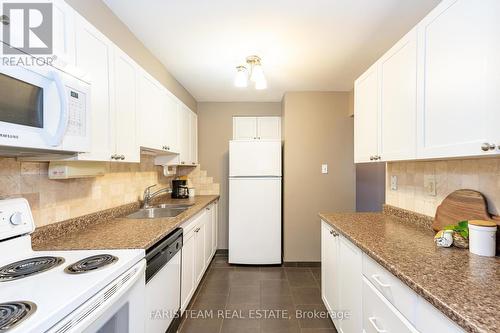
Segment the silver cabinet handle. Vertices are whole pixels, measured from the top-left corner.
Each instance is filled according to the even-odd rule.
[[[195,228],[195,232],[198,233],[199,232],[201,228],[199,226],[196,230]]]
[[[185,164],[185,161],[182,161],[181,164]]]
[[[196,162],[192,162],[192,165],[196,165]]]
[[[385,333],[388,331],[384,329],[383,329],[378,326],[376,322],[376,318],[374,317],[369,317],[368,319],[371,324],[377,333]]]
[[[205,209],[209,211],[210,209],[210,207],[208,207]]]
[[[125,160],[125,156],[124,155],[120,155],[120,159],[123,160]]]
[[[493,150],[497,147],[496,146],[495,144],[488,143],[484,143],[481,145],[481,149],[486,152],[492,150]]]
[[[111,159],[117,160],[119,157],[119,156],[115,154],[111,156]]]

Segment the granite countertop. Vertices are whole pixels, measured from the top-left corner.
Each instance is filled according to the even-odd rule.
[[[500,324],[498,320],[500,313],[500,257],[488,258],[470,254],[468,250],[453,248],[437,248],[433,240],[434,232],[428,228],[402,218],[391,215],[387,210],[383,213],[337,213],[333,214],[323,213],[320,217],[371,257],[468,332],[500,332]]]
[[[32,245],[34,250],[42,251],[57,250],[118,249],[147,249],[159,241],[183,223],[195,215],[207,206],[218,199],[218,195],[210,195],[206,196],[197,196],[191,199],[178,199],[164,198],[157,203],[173,203],[177,204],[190,203],[194,205],[176,217],[149,219],[129,219],[123,217],[139,208],[139,203],[121,206],[104,212],[92,214],[62,223],[58,223],[37,229],[32,236]]]

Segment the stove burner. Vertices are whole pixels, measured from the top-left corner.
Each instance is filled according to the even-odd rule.
[[[31,258],[12,263],[6,266],[0,267],[0,282],[10,281],[19,279],[33,275],[43,272],[60,265],[64,262],[64,259],[60,257],[42,256],[44,257],[39,257]]]
[[[67,267],[65,271],[70,274],[79,274],[97,270],[111,264],[115,263],[118,259],[117,257],[107,254],[97,255],[85,258]]]
[[[0,332],[7,332],[26,319],[33,313],[36,311],[36,305],[33,303],[25,301],[20,302],[0,303]]]

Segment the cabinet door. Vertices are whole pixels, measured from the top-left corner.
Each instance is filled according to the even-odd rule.
[[[418,158],[428,158],[485,155],[499,153],[498,149],[485,152],[481,148],[483,143],[499,144],[495,140],[499,139],[500,103],[500,49],[497,44],[500,33],[500,2],[496,0],[473,1],[469,0],[446,0],[434,9],[418,26],[419,63],[418,128]]]
[[[182,254],[182,260],[181,287],[181,311],[184,311],[188,305],[195,290],[195,254],[195,232],[190,232],[185,234],[183,241]]]
[[[185,107],[184,105],[180,104],[178,108],[178,138],[179,156],[180,164],[184,165],[190,163],[190,142],[191,138],[190,123],[191,120],[190,115],[190,110]]]
[[[197,115],[193,112],[189,110],[190,124],[190,137],[189,146],[190,152],[189,157],[190,155],[190,161],[192,165],[196,165],[198,162],[198,134]]]
[[[339,242],[340,261],[339,264],[339,303],[340,307],[336,309],[349,309],[351,315],[348,320],[343,320],[340,325],[342,333],[353,333],[362,332],[362,259],[362,252],[358,248],[341,236],[338,236]]]
[[[71,65],[75,65],[75,19],[74,10],[62,0],[52,0],[53,8],[53,54],[55,55],[55,59],[52,65],[57,68],[65,70],[67,68],[71,68]]]
[[[257,117],[233,117],[233,140],[250,140],[257,139]]]
[[[205,264],[205,268],[208,267],[211,261],[212,257],[212,244],[213,230],[212,226],[213,222],[212,217],[211,206],[209,206],[205,208],[206,211],[204,220],[205,226],[205,242],[204,246],[205,248],[204,252]]]
[[[200,216],[200,222],[195,230],[196,235],[195,244],[195,285],[197,286],[201,279],[205,270],[206,265],[205,256],[205,232],[206,232],[204,220],[204,216]]]
[[[95,28],[82,18],[78,16],[76,27],[76,66],[85,73],[83,78],[87,81],[91,83],[91,92],[90,96],[91,104],[91,149],[89,153],[79,154],[78,158],[86,160],[109,161],[114,147],[111,146],[111,114],[110,67],[109,62],[111,58],[112,46],[111,42]]]
[[[379,102],[378,64],[375,64],[359,78],[355,82],[354,90],[355,98],[354,113],[355,111],[354,119],[355,127],[354,125],[355,136],[354,140],[355,158],[356,163],[370,162],[374,156],[378,155],[378,142],[379,138],[378,134],[379,120],[378,114]]]
[[[257,138],[264,140],[281,140],[281,117],[257,117]]]
[[[114,102],[112,124],[113,122],[115,147],[114,154],[124,157],[118,161],[131,162],[140,162],[140,149],[137,143],[136,132],[136,118],[137,96],[136,86],[137,80],[136,74],[137,70],[136,64],[122,51],[115,47],[113,61],[113,78]]]
[[[338,238],[334,236],[334,231],[327,223],[322,221],[321,228],[321,267],[321,292],[323,301],[328,311],[331,312],[339,310],[339,279],[338,254],[339,256],[338,247]],[[338,320],[333,320],[337,329],[340,324]]]
[[[215,254],[217,250],[218,234],[218,203],[214,203],[212,206],[212,211],[211,209],[212,217],[212,255],[216,255]]]
[[[414,159],[416,155],[416,105],[417,83],[416,79],[417,75],[417,41],[416,28],[405,36],[379,60],[381,96],[380,101],[380,154],[383,159],[389,161]]]
[[[178,121],[177,119],[178,115],[177,113],[178,101],[172,96],[167,92],[165,92],[166,96],[166,104],[164,112],[165,121],[164,121],[166,129],[165,132],[165,144],[168,151],[174,152],[178,152],[178,145],[177,141],[178,133]]]
[[[164,141],[163,137],[164,133],[162,130],[162,111],[164,104],[162,90],[158,83],[144,71],[140,70],[138,77],[138,105],[137,114],[139,129],[139,141],[141,146],[148,148],[161,150]]]

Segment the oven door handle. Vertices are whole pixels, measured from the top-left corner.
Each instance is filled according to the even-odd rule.
[[[64,84],[60,74],[56,71],[51,71],[51,75],[54,82],[56,86],[59,97],[60,105],[60,113],[58,125],[55,133],[52,137],[46,132],[46,136],[45,141],[51,146],[55,147],[61,145],[63,138],[66,133],[69,123],[69,115],[68,102],[66,94],[66,88]]]

